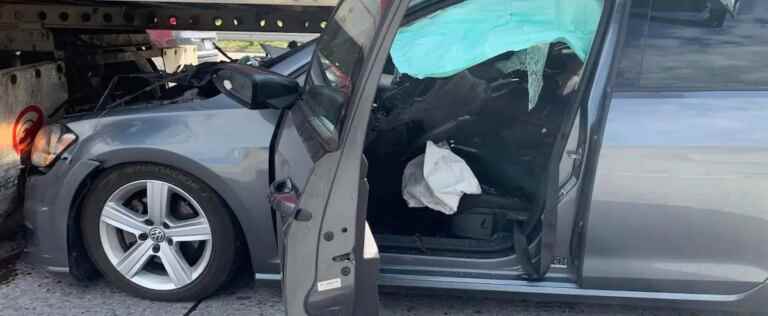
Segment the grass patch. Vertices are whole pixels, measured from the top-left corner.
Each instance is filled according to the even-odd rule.
[[[260,45],[261,43],[273,46],[280,47],[284,48],[288,46],[288,41],[272,41],[264,40],[266,41],[248,40],[219,40],[215,43],[220,47],[226,52],[238,52],[245,53],[258,54],[262,55],[266,53],[263,50]]]

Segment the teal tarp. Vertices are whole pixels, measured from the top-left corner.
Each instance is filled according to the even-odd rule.
[[[525,50],[532,46],[560,41],[568,43],[582,60],[586,60],[597,29],[603,6],[602,0],[469,0],[439,11],[402,28],[397,33],[391,52],[393,60],[399,71],[417,78],[434,77],[447,77],[505,52]]]

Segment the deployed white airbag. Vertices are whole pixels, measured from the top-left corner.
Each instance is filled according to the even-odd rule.
[[[409,207],[427,207],[451,215],[457,211],[460,199],[465,194],[481,194],[481,187],[476,177],[464,160],[455,154],[446,146],[439,146],[428,140],[425,153],[415,158],[406,165],[402,180],[402,194]]]

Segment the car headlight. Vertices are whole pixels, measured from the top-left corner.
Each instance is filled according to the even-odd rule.
[[[43,127],[37,134],[32,145],[30,161],[33,166],[44,168],[51,166],[67,148],[73,144],[78,136],[63,125],[58,124],[54,124]]]

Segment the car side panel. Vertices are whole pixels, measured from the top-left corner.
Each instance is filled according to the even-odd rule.
[[[768,95],[764,93],[618,93],[613,95],[598,165],[587,230],[582,285],[587,288],[722,294],[736,294],[752,289],[768,278],[768,211],[768,124],[768,109],[765,105]]]
[[[692,14],[710,5],[712,1],[669,2],[634,0],[618,73],[612,88],[623,92],[613,94],[597,171],[588,224],[582,285],[591,288],[600,288],[693,293],[732,294],[747,291],[766,279],[765,214],[766,201],[762,193],[765,188],[766,127],[764,127],[766,93],[750,92],[766,76],[760,60],[751,51],[759,51],[765,38],[763,30],[766,11],[763,1],[743,1],[737,14],[727,15],[718,23],[702,23],[718,15]]]
[[[146,162],[168,165],[188,172],[210,185],[226,202],[231,208],[243,229],[250,253],[254,271],[261,273],[279,273],[276,243],[271,211],[266,198],[268,191],[268,165],[269,143],[279,112],[271,110],[247,110],[234,104],[222,95],[205,101],[181,105],[115,113],[91,123],[95,131],[91,136],[80,140],[73,154],[73,160],[89,159],[102,162],[102,169],[125,163]]]

